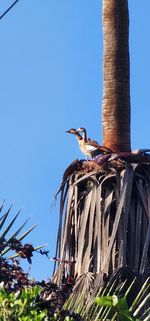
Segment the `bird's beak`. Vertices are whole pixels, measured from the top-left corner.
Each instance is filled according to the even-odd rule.
[[[64,132],[68,133],[73,134],[75,135],[76,131],[76,130],[71,128],[72,129],[70,129]]]

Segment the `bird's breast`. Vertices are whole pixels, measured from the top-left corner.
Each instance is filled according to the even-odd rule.
[[[92,152],[96,151],[97,149],[97,148],[89,144],[87,144],[83,141],[80,141],[79,144],[81,150],[85,155],[90,156],[91,156]]]

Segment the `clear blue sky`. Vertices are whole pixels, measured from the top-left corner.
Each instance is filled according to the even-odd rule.
[[[27,218],[31,216],[30,225],[38,222],[38,226],[26,240],[36,245],[47,243],[51,258],[54,256],[58,217],[58,206],[54,207],[50,214],[50,205],[56,191],[59,187],[64,170],[70,163],[74,159],[83,157],[79,150],[74,137],[65,133],[66,128],[83,126],[87,127],[89,136],[102,142],[101,113],[102,91],[102,23],[101,14],[102,0],[91,1],[87,0],[20,0],[16,5],[0,22],[0,96],[1,108],[0,137],[1,155],[0,178],[0,201],[6,200],[6,209],[14,201],[12,215],[21,208],[23,209],[17,226]],[[150,58],[150,46],[149,42],[150,22],[150,1],[129,0],[130,18],[131,90],[132,122],[132,149],[150,147],[149,137],[150,101]],[[31,270],[31,275],[39,279],[46,278],[51,275],[53,263],[40,255],[36,255]],[[0,0],[0,15],[14,1]]]

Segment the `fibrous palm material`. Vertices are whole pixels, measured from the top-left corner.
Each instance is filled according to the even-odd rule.
[[[84,284],[88,283],[86,288],[88,289],[98,275],[103,283],[107,276],[111,276],[117,268],[129,267],[136,275],[145,276],[150,274],[150,168],[150,156],[143,151],[136,152],[112,154],[100,156],[91,161],[77,160],[72,163],[65,171],[60,189],[60,213],[53,281],[59,284],[65,279],[71,276],[75,279],[82,279],[84,274]]]

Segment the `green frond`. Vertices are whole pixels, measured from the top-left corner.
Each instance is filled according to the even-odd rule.
[[[3,241],[3,239],[7,234],[13,225],[17,218],[20,213],[20,211],[17,212],[19,213],[17,213],[9,224],[0,236],[0,241],[2,239]],[[5,221],[7,217],[9,213],[9,212],[7,212],[5,219]],[[8,210],[10,211],[10,209]]]
[[[34,225],[29,228],[24,232],[20,235],[19,235],[20,233],[26,225],[28,223],[29,219],[28,219],[13,233],[8,237],[8,233],[10,232],[20,213],[20,211],[16,214],[6,227],[4,229],[4,225],[7,221],[9,217],[10,212],[12,207],[12,204],[7,211],[7,212],[3,214],[0,218],[0,231],[2,231],[0,235],[0,239],[1,249],[0,255],[1,257],[5,255],[6,253],[10,251],[11,247],[11,242],[12,240],[21,241],[37,226],[35,225]],[[3,203],[0,208],[0,212],[1,212],[3,208]],[[15,254],[10,257],[12,258],[16,256]],[[39,247],[40,248],[44,246]]]
[[[11,209],[12,205],[10,207],[4,215],[0,218],[0,223],[1,221],[0,226],[0,230],[1,230],[8,216]]]
[[[19,241],[23,240],[37,225],[38,224],[35,224],[32,226],[20,236],[18,238]]]
[[[122,282],[115,281],[115,274],[111,281],[108,280],[104,285],[100,286],[98,291],[94,295],[89,291],[88,296],[84,289],[85,284],[78,280],[75,286],[77,290],[72,293],[67,301],[64,306],[65,309],[69,309],[75,312],[80,314],[83,318],[83,320],[87,320],[94,321],[98,320],[103,321],[108,320],[112,321],[118,320],[116,310],[111,304],[105,304],[103,297],[109,300],[115,296],[120,300],[121,298],[128,303],[128,314],[133,316],[133,320],[145,321],[149,320],[150,314],[150,305],[149,278],[147,278],[138,294],[135,290],[139,282],[135,277],[133,281],[131,279],[130,283],[128,278]],[[101,301],[101,305],[97,305],[96,301]],[[95,300],[96,297],[101,299],[99,300]],[[135,299],[130,300],[133,298],[133,292]]]
[[[33,248],[33,252],[36,251],[37,251],[45,247],[47,245],[45,244],[43,245],[41,245]],[[16,254],[12,255],[8,257],[7,256],[7,260],[13,259],[19,257],[19,254]],[[7,252],[8,252],[8,251],[7,250]]]

